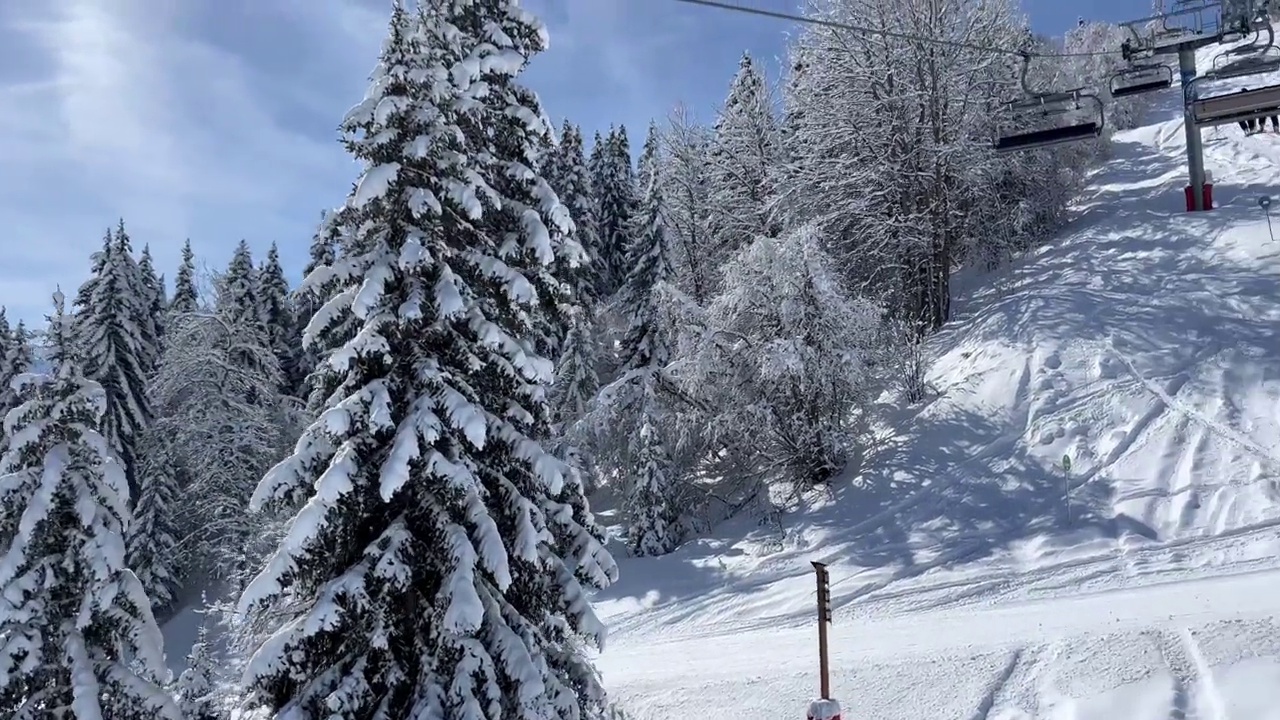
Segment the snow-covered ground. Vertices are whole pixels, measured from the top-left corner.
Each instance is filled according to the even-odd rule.
[[[666,558],[622,560],[622,582],[597,600],[613,634],[599,662],[608,687],[636,720],[695,717],[800,718],[818,688],[812,559],[829,563],[833,601],[833,686],[848,718],[886,720],[1055,718],[1149,720],[1171,718],[1280,719],[1280,243],[1272,240],[1257,197],[1280,192],[1280,134],[1243,138],[1236,126],[1205,132],[1207,166],[1214,178],[1218,210],[1197,214],[1183,213],[1184,141],[1177,88],[1151,125],[1116,134],[1114,158],[1097,172],[1065,234],[996,277],[969,278],[955,321],[935,339],[932,382],[938,393],[874,458],[871,483],[894,490],[877,494],[848,489],[785,520],[784,533],[732,524]],[[1206,68],[1219,47],[1199,57]],[[1258,88],[1257,77],[1234,83]]]

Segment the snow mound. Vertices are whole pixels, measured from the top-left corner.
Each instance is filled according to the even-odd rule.
[[[1280,134],[1243,137],[1235,125],[1204,132],[1206,167],[1215,179],[1216,211],[1184,213],[1185,148],[1178,90],[1174,89],[1155,124],[1117,133],[1112,160],[1096,171],[1067,232],[996,276],[960,278],[955,320],[934,339],[931,382],[938,394],[873,461],[875,493],[843,489],[768,530],[736,522],[663,558],[625,560],[619,583],[596,600],[612,629],[609,650],[599,660],[607,686],[635,720],[681,716],[800,717],[818,689],[812,559],[829,564],[833,608],[833,683],[848,718],[1205,718],[1280,719],[1280,356],[1280,242],[1273,240],[1258,197],[1280,192]],[[1278,80],[1254,77],[1235,83],[1242,88]],[[1207,48],[1198,60],[1206,68],[1219,48]]]

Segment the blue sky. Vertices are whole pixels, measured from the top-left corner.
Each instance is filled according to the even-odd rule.
[[[81,282],[105,228],[123,215],[138,248],[149,242],[160,268],[172,277],[183,241],[190,237],[199,257],[212,266],[223,267],[237,241],[246,238],[259,257],[273,241],[279,243],[287,271],[297,279],[320,209],[340,203],[358,170],[335,141],[339,117],[361,96],[384,30],[389,0],[0,0],[0,301],[12,316],[39,323],[57,283],[70,291]],[[552,48],[537,59],[526,76],[557,123],[567,115],[590,132],[626,122],[637,142],[650,118],[664,116],[680,101],[705,118],[715,112],[743,50],[771,60],[782,54],[790,27],[784,22],[662,0],[526,0],[551,28]],[[1146,15],[1149,0],[1028,0],[1024,5],[1038,30],[1059,35],[1081,15],[1107,21]],[[758,7],[784,7],[789,0],[744,0]]]

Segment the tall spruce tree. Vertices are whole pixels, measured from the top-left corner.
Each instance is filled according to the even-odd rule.
[[[194,253],[189,239],[183,247],[180,265],[175,280],[174,294],[168,308],[168,312],[170,316],[194,312],[199,308],[198,292],[195,281],[195,270]]]
[[[628,546],[635,555],[655,555],[670,552],[679,544],[680,537],[675,527],[680,514],[675,491],[673,468],[663,432],[663,410],[658,390],[662,372],[671,358],[669,321],[663,316],[661,301],[663,285],[671,280],[672,268],[665,224],[663,190],[660,168],[659,137],[656,125],[650,125],[639,163],[642,198],[633,232],[636,239],[629,252],[631,270],[619,295],[621,309],[628,322],[628,330],[622,341],[621,352],[625,370],[631,371],[637,423],[632,443],[635,473],[629,479],[626,505]]]
[[[104,245],[103,251],[94,257],[94,273],[80,288],[77,295],[78,310],[75,331],[85,375],[102,386],[105,392],[106,412],[102,424],[102,434],[118,454],[129,482],[131,498],[138,498],[138,439],[150,421],[150,412],[145,390],[147,349],[145,332],[140,326],[141,309],[144,304],[137,265],[133,257],[129,239],[122,221]]]
[[[600,263],[603,280],[602,296],[609,296],[615,293],[628,274],[627,253],[633,241],[632,231],[637,202],[636,176],[632,163],[630,144],[624,125],[612,129],[604,142],[595,176]]]
[[[141,584],[125,563],[124,532],[130,521],[127,480],[107,438],[100,432],[109,403],[105,389],[81,373],[78,343],[63,312],[63,296],[56,292],[49,331],[51,375],[20,377],[24,402],[5,419],[10,441],[0,462],[0,654],[0,716],[13,719],[62,718],[81,720],[182,720],[177,706],[160,685],[166,674],[163,641]]]
[[[363,325],[328,361],[342,374],[332,400],[289,457],[264,477],[253,503],[302,504],[278,553],[244,593],[241,609],[298,606],[302,611],[253,656],[245,680],[278,715],[292,717],[490,719],[513,717],[582,720],[602,712],[603,689],[581,646],[604,632],[586,600],[585,588],[608,584],[616,573],[574,474],[542,449],[548,418],[543,396],[552,368],[539,354],[538,316],[559,312],[558,284],[549,270],[567,248],[553,193],[531,168],[550,137],[535,95],[514,82],[530,54],[541,49],[546,30],[513,0],[424,4],[416,20],[397,3],[369,93],[343,122],[348,150],[366,166],[347,203],[351,241],[332,267],[318,271],[341,285],[321,314],[352,313]]]
[[[143,342],[143,366],[148,375],[153,372],[160,355],[165,315],[167,310],[167,298],[163,279],[156,273],[152,256],[148,245],[144,245],[137,266],[140,301],[138,322]]]
[[[292,394],[301,382],[299,375],[299,342],[295,337],[298,329],[290,297],[290,290],[279,259],[278,246],[273,242],[262,265],[258,270],[256,293],[268,342],[277,359],[281,372],[281,394]]]

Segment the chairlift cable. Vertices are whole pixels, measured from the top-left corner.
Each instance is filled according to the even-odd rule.
[[[800,14],[742,6],[723,0],[675,0],[678,2],[740,12],[747,14],[885,37],[896,39],[909,40],[930,44],[971,50],[984,53],[1035,58],[1095,57],[1122,55],[1121,51],[1065,52],[1051,53],[1029,52],[948,40],[901,32],[857,26],[837,21],[805,16]]]

